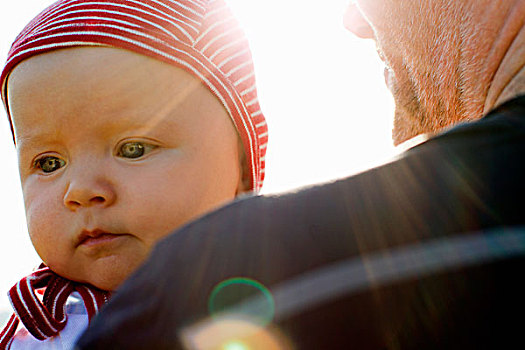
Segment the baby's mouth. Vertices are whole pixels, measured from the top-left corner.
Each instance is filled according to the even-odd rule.
[[[111,241],[124,234],[119,233],[115,233],[107,232],[100,229],[96,229],[91,231],[87,230],[83,230],[79,236],[77,242],[77,246],[91,246]]]

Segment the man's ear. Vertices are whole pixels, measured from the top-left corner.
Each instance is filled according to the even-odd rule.
[[[243,193],[248,192],[251,184],[251,176],[246,156],[242,142],[239,138],[239,162],[240,166],[239,169],[240,173],[239,176],[239,180],[236,195],[239,195]]]

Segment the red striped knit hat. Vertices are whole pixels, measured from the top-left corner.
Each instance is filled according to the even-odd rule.
[[[251,175],[251,189],[257,191],[261,188],[265,174],[265,156],[268,137],[267,126],[258,102],[251,52],[243,32],[224,0],[60,0],[42,12],[18,35],[9,53],[7,62],[1,74],[2,98],[10,119],[9,108],[7,101],[7,77],[16,65],[29,57],[56,49],[77,46],[108,46],[126,49],[155,58],[186,70],[200,80],[216,95],[228,112],[242,140]]]

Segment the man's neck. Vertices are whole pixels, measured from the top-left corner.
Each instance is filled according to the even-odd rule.
[[[501,49],[503,54],[497,63],[493,78],[488,89],[485,101],[484,110],[484,115],[499,105],[519,95],[525,94],[525,25],[524,21],[525,15],[525,2],[521,1],[516,1],[501,26],[500,33],[497,38],[492,47]]]
[[[525,64],[519,73],[513,77],[509,83],[505,87],[500,95],[493,106],[496,107],[518,96],[525,95]]]

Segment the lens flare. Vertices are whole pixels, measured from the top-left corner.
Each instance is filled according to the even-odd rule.
[[[263,285],[259,282],[252,279],[241,277],[236,277],[224,281],[218,284],[211,292],[208,303],[208,309],[212,319],[225,312],[234,313],[249,318],[262,327],[272,322],[275,314],[275,304],[274,299],[270,291]]]
[[[210,317],[197,323],[191,325],[182,329],[180,335],[185,350],[291,350],[293,348],[288,338],[273,325],[262,327],[246,319],[239,318],[235,315],[224,314],[215,318]]]
[[[222,350],[250,350],[245,344],[239,341],[231,341],[223,345]]]

